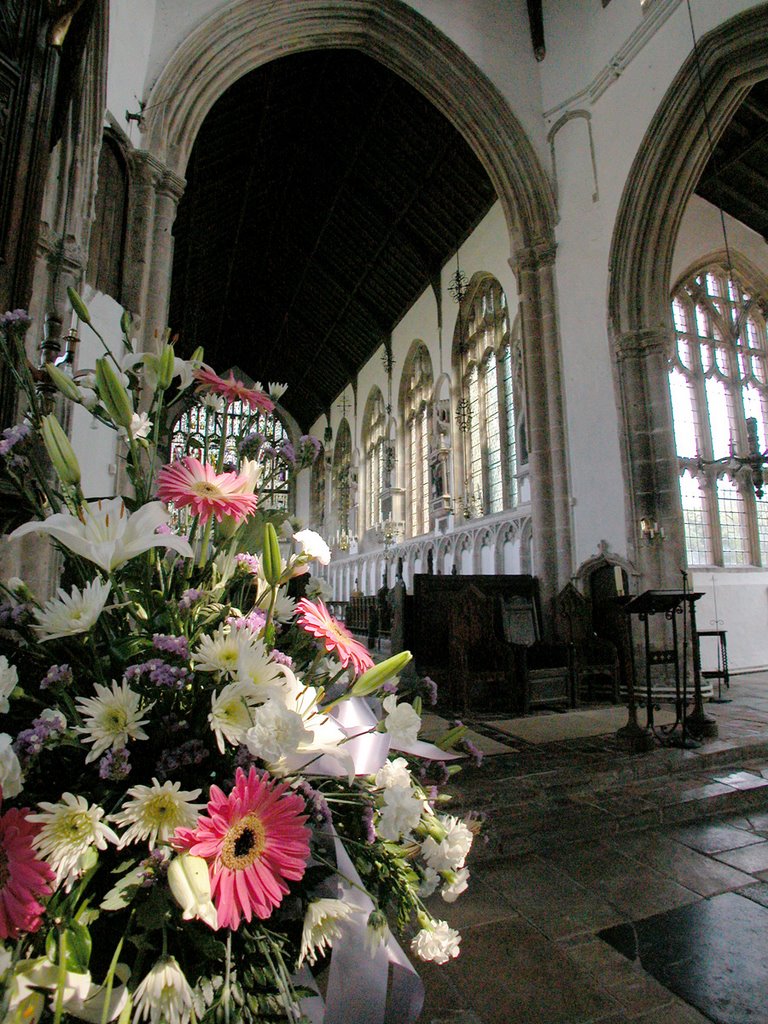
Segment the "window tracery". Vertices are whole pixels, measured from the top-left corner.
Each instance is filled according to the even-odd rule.
[[[403,417],[405,436],[405,448],[407,456],[407,491],[408,529],[411,536],[417,536],[430,532],[430,488],[429,443],[432,421],[432,396],[433,380],[432,363],[426,346],[420,343],[414,347],[406,368],[406,389],[403,406]]]
[[[365,527],[372,530],[381,519],[381,496],[387,480],[387,413],[383,395],[379,388],[375,387],[370,393],[366,405],[363,422],[363,439],[365,466]]]

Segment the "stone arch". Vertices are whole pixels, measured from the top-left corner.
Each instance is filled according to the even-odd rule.
[[[398,0],[302,0],[301,4],[271,5],[266,9],[250,0],[239,0],[212,15],[197,27],[177,49],[148,94],[143,136],[145,148],[177,174],[183,176],[195,137],[214,101],[244,74],[287,53],[329,48],[355,48],[382,63],[421,92],[456,127],[483,163],[502,205],[509,228],[518,245],[530,245],[552,238],[555,212],[552,188],[520,123],[499,92],[467,55],[425,18]]]
[[[402,0],[304,0],[299,4],[260,5],[250,0],[236,0],[200,23],[176,50],[147,94],[142,139],[146,160],[148,203],[154,208],[146,227],[146,250],[151,256],[142,276],[146,312],[143,343],[151,349],[154,337],[161,337],[166,320],[172,255],[172,224],[190,152],[202,122],[218,97],[247,72],[287,54],[327,48],[354,48],[375,59],[420,91],[459,131],[485,169],[500,201],[510,238],[510,263],[517,277],[528,380],[537,383],[537,394],[529,396],[528,432],[532,512],[536,522],[535,541],[545,612],[572,571],[571,530],[565,431],[554,277],[556,207],[551,183],[521,125],[502,94],[458,45]]]
[[[762,4],[725,22],[698,41],[701,81],[694,52],[689,55],[662,100],[641,143],[625,185],[613,233],[610,258],[609,327],[616,354],[617,391],[624,434],[623,443],[629,552],[646,586],[674,586],[680,565],[685,564],[685,547],[665,355],[673,332],[670,302],[671,271],[674,249],[685,208],[710,154],[702,103],[706,101],[713,137],[717,140],[752,85],[768,75],[768,7]],[[644,515],[657,520],[665,530],[664,546],[643,544],[639,524]]]

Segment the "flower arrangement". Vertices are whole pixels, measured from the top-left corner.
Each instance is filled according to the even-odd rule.
[[[421,984],[393,934],[405,936],[415,957],[443,964],[459,953],[459,935],[426,910],[423,900],[438,888],[449,902],[466,889],[474,824],[445,813],[434,781],[456,771],[449,749],[465,732],[459,725],[435,745],[419,740],[421,697],[407,702],[397,685],[409,653],[378,663],[312,593],[297,602],[287,594],[292,580],[331,558],[324,540],[310,530],[295,531],[281,550],[276,527],[284,514],[260,507],[259,432],[249,431],[237,465],[225,464],[225,446],[214,441],[166,465],[172,414],[193,391],[215,411],[219,439],[234,401],[258,416],[273,409],[275,400],[259,387],[216,375],[201,359],[180,360],[166,338],[158,353],[134,353],[128,316],[121,322],[126,356],[118,360],[106,345],[93,373],[72,378],[50,364],[42,372],[55,400],[45,402],[24,355],[25,313],[16,310],[0,319],[0,350],[14,373],[26,412],[23,422],[4,431],[0,445],[4,489],[24,521],[11,536],[47,536],[60,553],[63,567],[58,592],[45,600],[18,577],[0,584],[0,972],[2,1021],[75,1018],[94,1022],[293,1021],[353,1022],[384,1019],[385,1005],[405,1024],[419,1016]],[[121,436],[126,494],[92,499],[82,493],[79,461],[53,408],[77,402]],[[308,464],[320,446],[304,437],[280,457],[292,465]],[[86,305],[71,292],[75,312],[94,330]],[[324,972],[325,999],[320,998],[316,978]]]

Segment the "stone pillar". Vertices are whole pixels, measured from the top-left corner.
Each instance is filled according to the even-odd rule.
[[[151,154],[145,151],[135,150],[130,155],[132,178],[132,190],[129,212],[127,275],[124,286],[126,304],[131,311],[139,315],[140,335],[139,349],[156,351],[167,325],[173,254],[173,241],[172,230],[179,201],[184,191],[185,181],[167,168]]]
[[[680,588],[680,570],[685,564],[685,546],[668,375],[668,334],[662,329],[633,331],[621,337],[617,347],[618,370],[625,435],[624,441],[627,478],[627,510],[634,563],[641,574],[640,590],[652,588]],[[644,517],[656,521],[664,534],[648,541],[643,537],[640,522]]]
[[[555,596],[570,578],[572,571],[572,541],[569,476],[565,444],[565,432],[558,333],[556,320],[553,270],[555,246],[542,244],[519,250],[511,264],[516,273],[520,298],[527,419],[535,573],[539,580],[545,633],[551,635],[553,628],[553,605]]]

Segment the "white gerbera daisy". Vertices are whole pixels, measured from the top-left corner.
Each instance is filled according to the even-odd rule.
[[[134,995],[134,1021],[149,1020],[151,1024],[186,1024],[191,1016],[193,1005],[193,991],[174,956],[166,956],[157,961],[135,990]]]
[[[98,683],[94,685],[97,696],[93,698],[78,697],[77,704],[87,725],[75,728],[77,732],[84,734],[86,742],[93,743],[93,748],[86,758],[86,763],[92,762],[109,748],[120,749],[127,746],[129,739],[148,739],[147,733],[141,728],[149,720],[140,718],[142,713],[150,710],[154,703],[140,707],[141,696],[131,689],[125,679],[120,686],[114,680],[110,689]]]
[[[76,586],[68,595],[61,587],[57,591],[58,597],[47,601],[43,609],[34,612],[38,624],[33,627],[41,641],[87,632],[95,623],[104,608],[111,589],[111,583],[96,579],[86,585],[81,592]]]
[[[127,791],[128,800],[124,803],[120,812],[110,819],[120,826],[130,826],[121,837],[118,846],[122,848],[131,843],[149,840],[149,850],[153,849],[158,842],[167,842],[178,827],[194,827],[198,814],[204,805],[192,803],[200,795],[201,790],[181,791],[179,782],[166,781],[162,785],[153,777],[152,786],[138,785]]]
[[[29,814],[27,819],[43,826],[33,841],[35,847],[56,873],[56,884],[65,883],[65,891],[69,891],[84,867],[83,859],[93,845],[100,850],[105,849],[108,842],[117,844],[119,840],[114,831],[102,822],[105,811],[97,805],[88,805],[86,798],[66,792],[57,803],[42,802],[38,804],[43,813]]]
[[[212,695],[212,709],[208,719],[212,730],[215,734],[219,751],[224,755],[227,742],[234,746],[243,743],[247,730],[251,727],[253,719],[252,714],[257,701],[249,682],[235,682],[226,685],[219,692]]]
[[[352,908],[341,900],[328,898],[321,898],[311,902],[307,909],[303,925],[300,955],[298,963],[299,968],[305,960],[311,965],[315,964],[318,956],[342,934],[341,924],[348,918]]]
[[[236,672],[239,660],[243,652],[248,650],[255,645],[255,636],[249,629],[233,630],[223,625],[218,627],[212,636],[203,636],[193,654],[195,672],[215,672],[233,676]]]
[[[9,697],[18,684],[18,675],[16,667],[8,662],[5,656],[0,655],[0,713],[7,713],[9,709]]]

